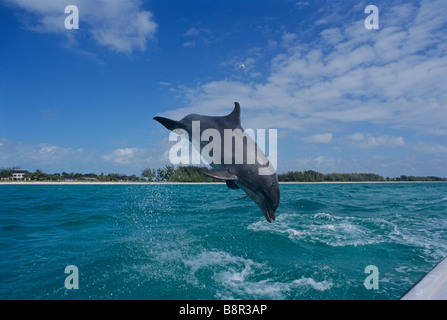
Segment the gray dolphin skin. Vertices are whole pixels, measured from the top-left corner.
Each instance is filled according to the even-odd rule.
[[[280,199],[280,193],[277,175],[268,159],[262,151],[248,134],[243,134],[244,131],[241,126],[240,113],[240,107],[239,103],[235,102],[234,110],[229,114],[225,116],[207,116],[194,114],[190,114],[178,121],[162,117],[154,117],[153,119],[159,122],[168,129],[177,133],[183,130],[188,134],[188,138],[196,149],[214,170],[203,169],[199,170],[204,174],[219,179],[225,180],[228,187],[234,189],[243,189],[246,194],[244,197],[248,196],[256,203],[263,213],[269,223],[275,220],[275,212],[278,207]],[[214,158],[210,161],[205,157],[202,151],[210,141],[201,136],[204,131],[208,132],[208,138],[209,140],[209,132],[219,133],[222,138],[220,144],[220,150],[224,150],[218,159]],[[230,146],[231,158],[224,153],[228,148],[228,144],[225,145],[224,139],[230,132],[234,133],[231,137]],[[200,124],[200,137],[194,133],[194,128],[198,128],[197,124]],[[246,150],[246,157],[240,155]],[[257,154],[249,160],[250,155]],[[215,151],[213,148],[213,156],[216,156]]]

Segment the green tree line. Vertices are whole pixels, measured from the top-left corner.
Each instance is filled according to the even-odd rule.
[[[378,174],[368,173],[334,173],[324,174],[311,170],[307,170],[305,171],[291,171],[284,173],[278,175],[278,180],[284,182],[355,182],[382,181],[386,181],[386,179]]]
[[[202,174],[199,170],[204,167],[188,166],[183,166],[175,167],[171,165],[164,166],[166,167],[155,169],[151,168],[147,168],[143,170],[140,177],[133,175],[128,175],[117,173],[102,174],[89,173],[87,174],[68,172],[57,173],[45,173],[41,170],[27,173],[24,178],[31,181],[64,181],[119,182],[220,182],[222,181]],[[290,171],[278,174],[278,180],[281,182],[350,182],[391,181],[447,181],[447,178],[441,178],[433,176],[419,177],[421,176],[410,176],[402,175],[398,177],[391,178],[372,173],[333,173],[325,174],[311,170],[303,171]],[[11,179],[13,170],[19,168],[15,167],[13,168],[0,168],[0,180],[6,180]]]
[[[410,176],[402,175],[398,177],[391,178],[372,173],[334,173],[324,174],[311,170],[305,171],[291,171],[284,173],[278,175],[278,180],[282,182],[369,182],[392,181],[447,181],[447,178],[443,178],[432,176]]]

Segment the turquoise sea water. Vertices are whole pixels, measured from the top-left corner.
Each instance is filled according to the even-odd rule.
[[[397,299],[413,284],[447,254],[447,183],[364,183],[358,184],[281,184],[281,200],[276,222],[269,224],[251,199],[235,200],[242,194],[240,190],[228,190],[225,185],[0,185],[0,299]],[[79,289],[66,289],[64,283],[68,275],[63,272],[68,265],[77,266],[79,273]],[[365,268],[369,265],[377,266],[379,288],[368,290],[364,284],[366,277]]]

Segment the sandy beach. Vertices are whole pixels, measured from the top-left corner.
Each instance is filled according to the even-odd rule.
[[[0,181],[0,185],[215,185],[226,184],[223,182],[92,182],[72,181],[74,182],[66,181]],[[384,183],[428,183],[439,182],[441,183],[446,181],[324,181],[320,182],[279,182],[280,185],[284,184],[361,184],[367,183],[371,184]]]
[[[0,185],[191,185],[222,184],[226,184],[223,182],[94,182],[72,181],[74,182],[66,181],[21,181],[23,182],[17,181],[0,181]]]

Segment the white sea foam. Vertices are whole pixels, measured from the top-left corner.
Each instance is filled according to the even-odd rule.
[[[292,281],[293,286],[309,286],[316,290],[321,291],[325,291],[330,289],[333,285],[334,284],[330,281],[324,280],[320,282],[315,281],[313,278],[303,278],[296,280]]]
[[[414,226],[401,228],[399,232],[392,235],[392,240],[397,243],[421,249],[423,256],[429,257],[435,260],[439,260],[447,255],[447,244],[443,235],[442,224],[436,225],[429,222],[425,221],[423,226],[418,229],[416,233],[414,230]]]
[[[203,283],[209,281],[210,279],[200,279],[200,273],[205,274],[210,271],[212,272],[211,279],[218,287],[216,294],[216,298],[227,299],[238,299],[250,297],[273,299],[284,299],[290,291],[299,289],[323,291],[328,290],[334,285],[331,281],[325,280],[319,282],[312,278],[304,277],[287,282],[283,282],[272,280],[272,270],[264,264],[256,262],[250,259],[234,256],[226,252],[220,251],[206,251],[183,261],[185,265],[190,268],[191,275],[196,276],[196,284]]]
[[[396,226],[391,222],[378,218],[371,218],[349,217],[338,216],[325,212],[320,212],[313,214],[303,214],[301,215],[293,213],[280,215],[275,223],[271,224],[267,224],[263,221],[255,222],[248,226],[248,229],[257,232],[266,232],[284,235],[293,240],[300,241],[308,241],[314,243],[322,243],[333,247],[344,246],[354,246],[374,244],[385,242],[389,240],[388,236],[396,231]]]
[[[312,278],[303,277],[289,282],[280,282],[269,279],[258,281],[245,281],[235,282],[225,277],[227,276],[223,274],[217,278],[222,281],[222,283],[225,289],[218,294],[220,298],[228,299],[244,297],[251,297],[275,299],[285,299],[286,297],[291,291],[300,289],[305,290],[309,290],[311,289],[319,291],[325,291],[330,289],[334,284],[330,281],[324,280],[320,282],[316,281]]]

